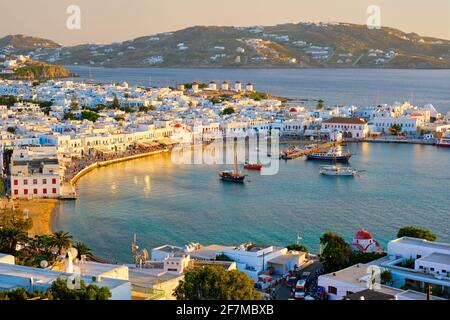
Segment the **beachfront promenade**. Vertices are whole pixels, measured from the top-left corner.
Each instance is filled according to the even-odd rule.
[[[71,165],[66,169],[64,182],[62,188],[62,192],[61,199],[76,199],[75,185],[81,177],[97,168],[110,165],[116,163],[137,159],[169,151],[171,149],[164,145],[157,145],[159,146],[145,147],[140,147],[136,146],[130,147],[125,151],[112,152],[105,154],[100,154],[88,155],[80,159],[73,159]]]

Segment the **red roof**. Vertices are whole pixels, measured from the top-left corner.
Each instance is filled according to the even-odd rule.
[[[368,240],[373,239],[372,235],[366,230],[365,229],[361,229],[356,233],[354,238],[360,240]]]
[[[299,111],[297,109],[293,107],[293,108],[290,109],[290,113],[291,112],[295,113]]]
[[[176,128],[180,128],[183,126],[181,124],[177,123],[177,125],[176,123],[174,127]]]

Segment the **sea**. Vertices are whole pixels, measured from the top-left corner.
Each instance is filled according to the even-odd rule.
[[[313,252],[319,252],[321,234],[327,231],[334,231],[350,242],[358,229],[365,228],[384,246],[395,237],[399,227],[410,225],[431,229],[441,241],[450,242],[450,150],[426,145],[351,143],[344,147],[352,153],[351,166],[361,171],[360,176],[353,178],[324,177],[319,174],[321,164],[300,159],[280,162],[279,172],[272,176],[262,176],[256,172],[250,172],[246,183],[242,185],[223,183],[218,176],[218,171],[231,168],[225,165],[187,165],[173,163],[170,154],[162,154],[96,169],[82,178],[77,185],[79,200],[61,202],[54,217],[53,228],[70,232],[76,241],[86,242],[96,255],[114,262],[131,263],[131,241],[136,233],[140,247],[149,249],[166,244],[183,246],[189,243],[236,245],[246,242],[284,246],[295,243],[299,233],[303,243]],[[338,104],[372,104],[374,89],[379,91],[378,97],[391,101],[401,101],[408,97],[408,91],[415,92],[413,101],[417,104],[433,103],[440,111],[449,106],[450,71],[368,70],[265,70],[121,69],[100,69],[75,67],[72,71],[100,82],[124,82],[145,85],[146,77],[150,76],[155,86],[194,81],[231,80],[250,81],[274,94],[296,98],[321,99]]]

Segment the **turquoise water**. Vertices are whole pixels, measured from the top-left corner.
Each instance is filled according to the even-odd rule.
[[[224,80],[232,81],[239,80],[245,83],[254,82],[256,89],[291,98],[306,99],[323,99],[327,105],[358,105],[391,104],[396,101],[402,102],[409,101],[417,105],[432,104],[441,112],[450,112],[450,70],[403,70],[381,69],[181,69],[159,68],[92,68],[77,66],[72,66],[68,69],[84,78],[92,78],[99,82],[116,83],[126,81],[130,84],[161,86],[174,86],[178,83],[198,81],[207,82],[214,80],[220,82]]]
[[[184,245],[190,242],[211,243],[236,245],[246,241],[284,245],[294,243],[297,231],[301,233],[304,243],[314,250],[318,250],[320,236],[327,230],[338,232],[350,241],[356,230],[365,227],[384,244],[394,237],[399,227],[410,224],[431,229],[444,241],[450,242],[450,149],[441,149],[431,146],[361,143],[347,146],[354,155],[350,162],[355,169],[366,170],[358,179],[323,177],[319,175],[320,164],[299,159],[288,162],[281,162],[279,174],[272,176],[260,176],[256,172],[250,173],[249,182],[244,185],[227,184],[219,181],[217,173],[223,166],[173,165],[168,154],[114,165],[89,173],[78,183],[79,199],[75,202],[66,202],[59,207],[54,224],[57,229],[63,229],[73,234],[77,240],[87,243],[97,255],[116,261],[130,262],[130,244],[133,234],[137,232],[141,247],[151,248],[165,244]]]

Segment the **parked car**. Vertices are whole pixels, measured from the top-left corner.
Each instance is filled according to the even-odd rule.
[[[304,299],[306,294],[306,280],[298,280],[295,286],[294,291],[294,298],[297,299]]]
[[[285,283],[288,288],[294,288],[295,285],[297,281],[297,278],[293,276],[292,276],[288,278],[287,278]]]

